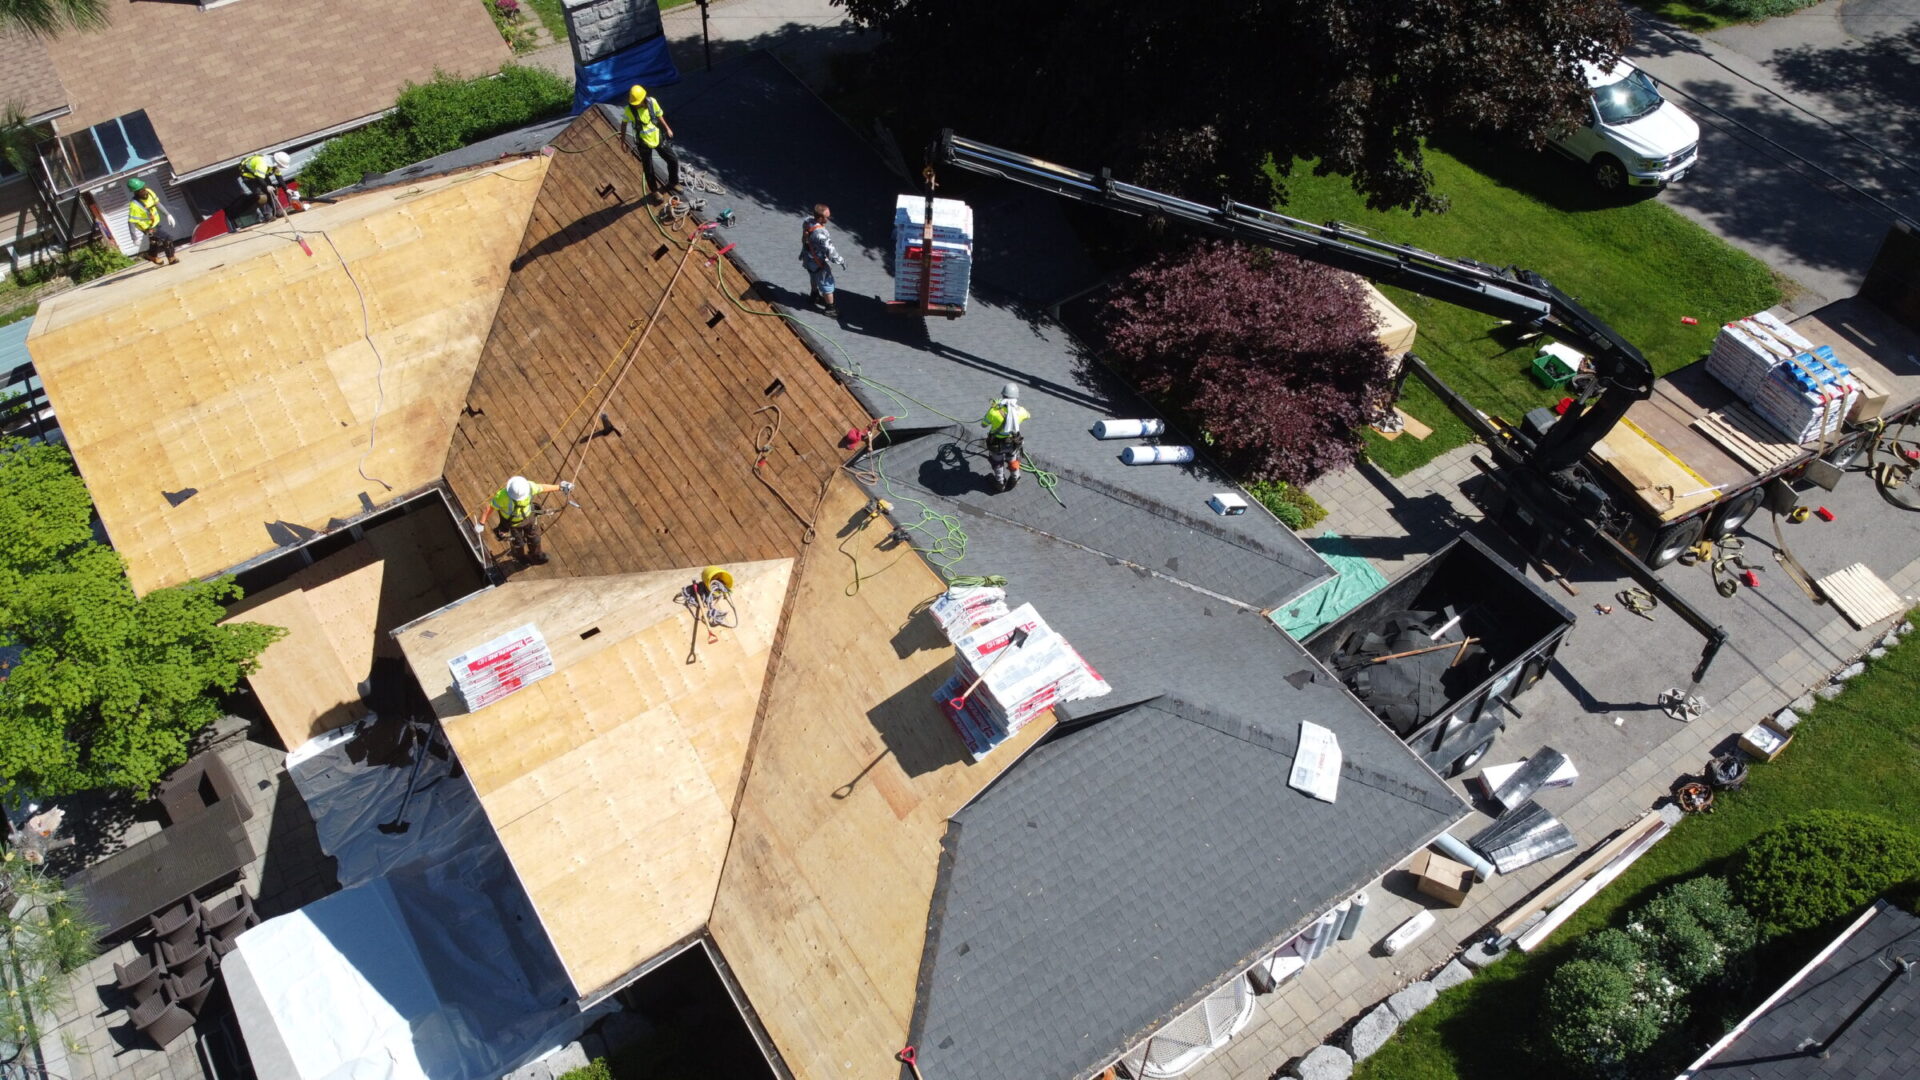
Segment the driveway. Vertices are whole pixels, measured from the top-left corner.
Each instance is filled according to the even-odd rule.
[[[1888,224],[1900,217],[1920,223],[1920,0],[1831,0],[1789,16],[1694,36],[1640,13],[1634,61],[1658,79],[1703,128],[1701,167],[1687,180],[1660,195],[1668,204],[1795,280],[1805,290],[1790,302],[1800,312],[1855,293]]]

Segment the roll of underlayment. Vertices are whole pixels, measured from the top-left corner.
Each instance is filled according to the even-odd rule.
[[[1121,456],[1124,463],[1134,465],[1192,462],[1196,454],[1191,446],[1130,446],[1123,450]]]
[[[1096,439],[1105,440],[1156,436],[1164,433],[1165,425],[1161,419],[1104,419],[1096,422],[1091,431]]]
[[[1339,929],[1338,939],[1343,941],[1352,939],[1359,929],[1364,912],[1369,901],[1368,894],[1362,890],[1349,899],[1345,915]]]
[[[1442,833],[1433,841],[1433,845],[1441,850],[1446,856],[1472,868],[1474,872],[1476,880],[1485,881],[1494,871],[1494,867],[1488,860],[1472,849],[1465,843],[1448,833]]]

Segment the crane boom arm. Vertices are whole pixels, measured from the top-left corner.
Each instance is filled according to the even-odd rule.
[[[1531,457],[1533,466],[1550,473],[1577,464],[1625,413],[1632,402],[1651,396],[1655,376],[1650,364],[1638,350],[1578,302],[1534,272],[1448,257],[1378,239],[1339,224],[1320,225],[1229,199],[1214,207],[1112,179],[1110,173],[1090,174],[958,136],[943,130],[934,153],[937,161],[985,175],[1002,178],[1132,216],[1173,218],[1220,237],[1258,244],[1481,313],[1546,330],[1589,355],[1599,379],[1598,391],[1580,410],[1548,430]]]

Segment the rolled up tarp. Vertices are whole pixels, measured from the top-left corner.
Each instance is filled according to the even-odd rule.
[[[1096,422],[1092,429],[1094,437],[1101,440],[1150,437],[1163,434],[1165,429],[1164,420],[1149,418],[1147,419],[1104,419]]]
[[[1138,465],[1172,463],[1185,463],[1193,461],[1196,454],[1191,446],[1130,446],[1123,450],[1121,456],[1123,462],[1129,465]]]

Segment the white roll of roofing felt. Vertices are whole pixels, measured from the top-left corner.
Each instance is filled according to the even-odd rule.
[[[1134,465],[1177,463],[1185,463],[1193,461],[1196,454],[1191,446],[1131,446],[1123,450],[1121,456],[1124,463]]]
[[[1097,422],[1092,429],[1092,433],[1096,439],[1103,440],[1157,436],[1163,433],[1165,429],[1164,420],[1150,419],[1104,419]]]

